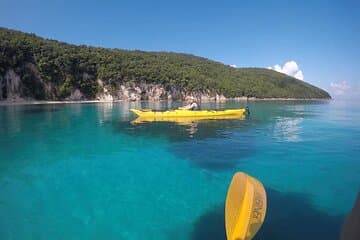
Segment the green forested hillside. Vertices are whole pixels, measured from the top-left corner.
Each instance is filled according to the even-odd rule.
[[[264,98],[330,98],[329,94],[325,91],[309,84],[286,75],[271,70],[259,68],[233,68],[224,64],[192,55],[166,52],[154,52],[132,51],[84,46],[78,46],[41,38],[33,34],[29,34],[7,29],[0,28],[0,80],[3,79],[9,69],[13,69],[20,77],[22,85],[21,92],[22,96],[38,99],[64,99],[69,96],[74,89],[78,89],[89,99],[93,98],[101,90],[96,79],[101,79],[111,92],[116,92],[120,85],[125,84],[133,85],[147,83],[162,84],[165,89],[172,88],[177,88],[187,92],[206,92],[222,94],[226,97],[238,97],[242,96]],[[2,99],[6,98],[6,83],[3,84]],[[46,86],[51,86],[51,94],[46,93]]]

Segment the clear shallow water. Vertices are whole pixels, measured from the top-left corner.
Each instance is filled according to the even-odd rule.
[[[344,216],[351,208],[360,187],[360,105],[338,102],[268,102],[250,103],[251,116],[245,120],[208,121],[190,125],[179,125],[168,123],[130,124],[134,117],[128,110],[133,107],[163,109],[175,107],[178,103],[141,103],[85,104],[26,106],[1,106],[0,112],[0,239],[225,239],[223,208],[228,185],[235,171],[245,171],[262,181],[266,188],[268,196],[268,209],[266,221],[255,239],[337,239]],[[224,104],[207,104],[203,108],[236,108],[244,105],[232,102]]]

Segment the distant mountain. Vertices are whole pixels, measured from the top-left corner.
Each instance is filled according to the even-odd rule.
[[[0,28],[0,100],[11,99],[63,100],[68,99],[78,100],[84,99],[106,99],[111,100],[132,98],[145,100],[172,99],[178,99],[191,94],[203,99],[211,99],[243,97],[270,98],[296,98],[307,99],[312,98],[327,99],[331,96],[325,91],[307,83],[281,73],[272,70],[260,68],[234,68],[224,64],[193,55],[167,52],[155,52],[133,51],[83,46],[79,46],[41,38],[33,34],[29,34],[3,28]]]

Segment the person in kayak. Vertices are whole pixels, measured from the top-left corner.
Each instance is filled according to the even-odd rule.
[[[199,110],[199,105],[197,103],[195,98],[191,96],[187,97],[185,99],[187,103],[188,104],[182,107],[177,108],[179,109],[184,110],[191,110],[196,111],[194,110]]]

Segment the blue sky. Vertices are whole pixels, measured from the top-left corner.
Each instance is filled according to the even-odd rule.
[[[0,26],[28,32],[32,32],[40,36],[76,44],[83,44],[114,48],[156,51],[169,51],[190,53],[240,67],[272,67],[278,64],[281,68],[287,61],[295,61],[306,81],[326,89],[335,97],[352,96],[360,96],[360,81],[359,77],[360,61],[360,4],[355,1],[207,1],[135,1],[84,1],[6,0],[0,0],[1,11],[0,18]]]

